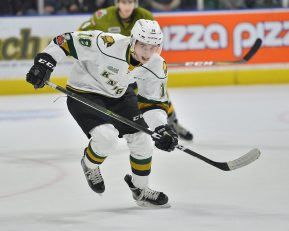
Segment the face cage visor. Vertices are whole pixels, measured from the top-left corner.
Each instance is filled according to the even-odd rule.
[[[133,54],[135,51],[135,46],[137,41],[142,42],[142,43],[154,46],[159,46],[156,52],[156,53],[160,55],[162,50],[163,44],[164,43],[158,44],[151,44],[140,41],[136,39],[131,36],[130,45],[130,49]]]

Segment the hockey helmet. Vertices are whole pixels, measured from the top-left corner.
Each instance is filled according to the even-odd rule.
[[[130,43],[132,51],[134,51],[134,48],[136,41],[139,41],[146,44],[153,45],[159,45],[161,50],[163,39],[163,34],[159,25],[157,21],[141,19],[137,20],[133,27],[131,31],[131,39]]]

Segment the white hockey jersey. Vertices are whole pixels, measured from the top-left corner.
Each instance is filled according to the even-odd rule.
[[[89,31],[85,32],[79,32],[67,33],[56,37],[43,52],[49,53],[58,63],[68,55],[73,56],[76,60],[67,84],[75,90],[87,92],[92,92],[114,98],[119,98],[124,94],[129,84],[137,81],[138,89],[138,94],[142,97],[150,101],[159,102],[164,102],[168,101],[166,92],[167,80],[167,68],[164,60],[159,54],[154,54],[151,58],[148,63],[134,67],[130,63],[130,50],[129,48],[130,38],[119,34],[105,33],[101,31]]]

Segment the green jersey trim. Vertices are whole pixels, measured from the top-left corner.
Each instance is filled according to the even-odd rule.
[[[78,57],[74,44],[73,38],[71,34],[70,33],[68,34],[70,38],[71,39],[67,40],[67,43],[70,51],[70,55],[77,59],[78,59]]]

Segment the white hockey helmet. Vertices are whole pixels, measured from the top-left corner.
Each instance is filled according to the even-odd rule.
[[[138,0],[134,0],[135,2],[135,8],[137,8],[139,4],[139,1]],[[115,0],[115,5],[118,7],[119,0]]]
[[[140,19],[135,22],[135,23],[131,31],[131,41],[130,43],[132,51],[134,51],[134,48],[136,41],[139,41],[146,44],[153,45],[159,45],[161,49],[163,41],[163,34],[159,25],[157,21],[141,19]]]

